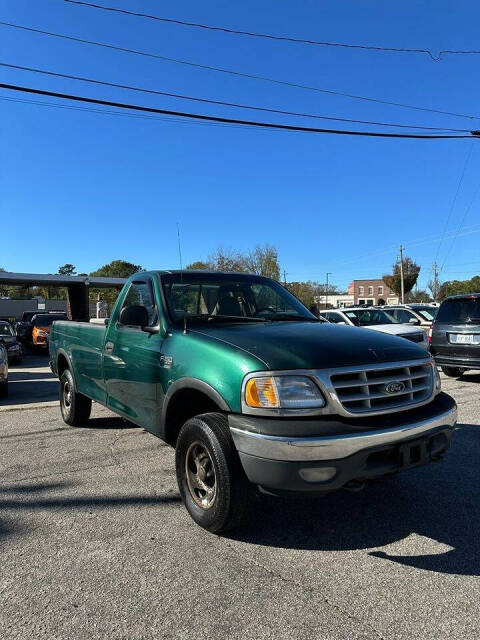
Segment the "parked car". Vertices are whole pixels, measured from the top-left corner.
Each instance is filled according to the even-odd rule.
[[[18,364],[22,361],[23,355],[22,348],[18,341],[13,328],[9,322],[4,321],[0,321],[0,340],[4,345],[7,351],[9,363]]]
[[[330,322],[337,324],[342,324],[370,329],[380,332],[401,337],[416,343],[426,349],[428,348],[428,344],[427,337],[424,331],[408,324],[400,324],[388,313],[382,309],[377,308],[371,307],[361,307],[322,311],[322,315]]]
[[[480,293],[449,297],[443,301],[434,320],[430,334],[430,350],[436,361],[446,375],[452,377],[458,377],[467,370],[480,370]]]
[[[247,510],[254,487],[270,493],[297,492],[320,494],[342,487],[360,489],[367,480],[441,459],[448,448],[456,420],[456,402],[441,391],[439,374],[430,355],[419,345],[383,333],[319,322],[297,299],[273,279],[248,274],[184,271],[135,273],[125,285],[116,302],[107,326],[89,323],[54,321],[50,338],[50,366],[60,379],[60,408],[66,425],[86,426],[94,400],[174,446],[178,486],[187,511],[199,525],[214,533],[237,527]]]
[[[8,357],[6,349],[1,343],[0,346],[0,397],[8,397]]]
[[[48,350],[48,340],[52,323],[57,320],[67,320],[67,313],[38,313],[32,317],[32,344],[34,348],[43,349]]]
[[[396,322],[413,325],[414,326],[421,326],[427,334],[438,311],[438,307],[428,304],[412,303],[412,304],[389,306],[382,306],[382,309],[392,316]]]
[[[32,319],[39,311],[24,311],[21,320],[17,322],[15,327],[17,338],[20,342],[24,343],[31,342],[32,328]]]

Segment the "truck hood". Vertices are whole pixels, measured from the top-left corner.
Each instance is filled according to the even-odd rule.
[[[360,328],[323,323],[291,322],[275,322],[260,324],[237,324],[191,327],[190,332],[210,337],[241,349],[261,360],[267,369],[275,370],[304,368],[315,369],[420,359],[427,357],[425,351],[414,343],[379,332],[370,331]]]

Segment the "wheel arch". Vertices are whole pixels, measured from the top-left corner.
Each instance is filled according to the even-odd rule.
[[[169,389],[164,400],[161,419],[160,435],[168,444],[175,445],[178,434],[184,423],[190,418],[203,413],[216,412],[226,413],[230,412],[231,408],[219,392],[206,382],[195,378],[185,377],[174,382]]]

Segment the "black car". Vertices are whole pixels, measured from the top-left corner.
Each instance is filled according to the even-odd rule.
[[[36,310],[32,311],[27,311],[23,312],[21,320],[16,324],[16,331],[18,340],[25,343],[31,341],[32,333],[32,318],[39,312]]]
[[[458,377],[467,370],[472,369],[480,370],[480,293],[449,297],[441,304],[430,331],[430,350],[436,362],[447,376]]]
[[[19,364],[22,360],[23,355],[21,346],[18,341],[12,326],[8,321],[0,321],[0,341],[4,346],[8,355],[8,361],[13,364],[14,363]]]

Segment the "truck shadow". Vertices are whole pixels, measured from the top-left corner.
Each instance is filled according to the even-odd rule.
[[[30,534],[32,529],[29,525],[17,523],[17,515],[22,517],[26,514],[31,514],[38,510],[79,509],[90,509],[121,508],[129,506],[144,506],[161,507],[181,503],[181,498],[178,492],[174,492],[157,495],[134,494],[121,496],[98,495],[94,496],[68,495],[59,496],[51,493],[66,490],[74,487],[74,483],[60,483],[40,483],[33,485],[11,484],[0,489],[0,512],[2,516],[0,520],[0,540],[5,537],[15,535]],[[6,510],[11,510],[7,515]]]
[[[450,449],[444,462],[409,471],[371,484],[361,493],[337,492],[321,498],[272,498],[263,496],[258,500],[249,524],[230,538],[257,545],[303,550],[330,551],[364,550],[372,556],[407,566],[449,574],[480,575],[480,467],[478,463],[480,452],[480,426],[464,424],[459,426]],[[402,555],[402,544],[394,545],[394,552],[381,548],[404,540],[410,536],[414,541],[414,555]],[[406,547],[412,551],[410,543]]]

